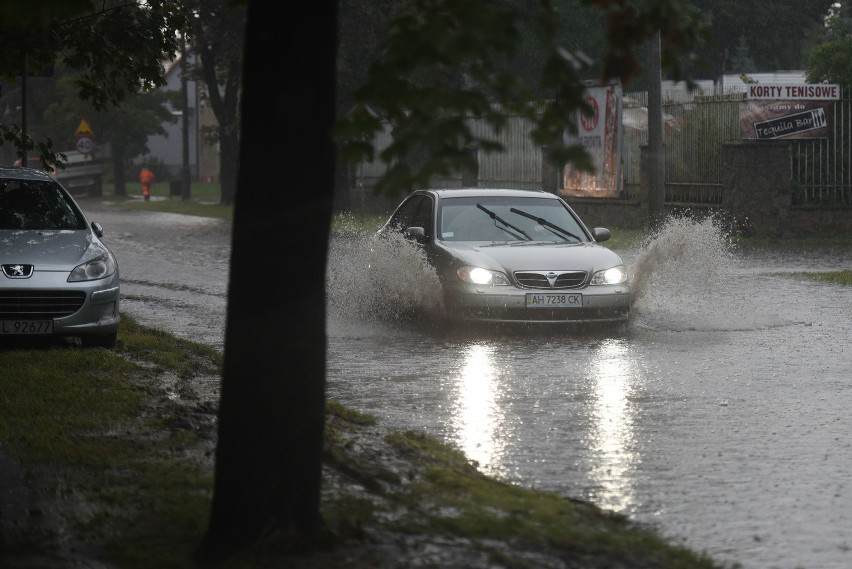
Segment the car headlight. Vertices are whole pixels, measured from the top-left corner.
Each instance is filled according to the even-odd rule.
[[[628,279],[628,273],[626,267],[621,265],[594,273],[590,282],[590,285],[614,285],[626,283]]]
[[[482,285],[508,285],[509,283],[505,274],[498,271],[493,271],[477,267],[467,266],[462,266],[457,270],[457,274],[460,279],[466,283]]]
[[[116,265],[112,256],[107,252],[93,259],[74,268],[68,278],[68,282],[77,282],[101,279],[105,278],[115,273]]]

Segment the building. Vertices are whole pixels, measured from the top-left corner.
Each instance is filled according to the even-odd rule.
[[[203,94],[203,86],[190,78],[187,82],[187,91],[189,115],[189,166],[191,179],[198,181],[219,181],[219,166],[218,145],[213,146],[204,143],[203,133],[205,129],[213,128],[216,124],[214,113],[204,101]],[[157,165],[165,172],[169,179],[178,180],[183,166],[182,109],[176,108],[171,111],[178,120],[174,123],[167,123],[163,125],[167,135],[149,136],[147,142],[149,152],[145,156],[138,158],[137,162],[149,162]],[[181,92],[181,54],[172,62],[168,62],[165,68],[166,84],[162,90]],[[191,65],[194,61],[194,56],[190,53],[187,60]]]

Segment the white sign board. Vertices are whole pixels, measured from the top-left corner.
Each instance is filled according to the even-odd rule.
[[[89,137],[81,136],[76,138],[76,150],[83,154],[89,154],[94,150],[94,146],[93,140]]]
[[[754,100],[838,100],[840,96],[840,87],[836,84],[770,84],[756,83],[747,85],[747,99]]]

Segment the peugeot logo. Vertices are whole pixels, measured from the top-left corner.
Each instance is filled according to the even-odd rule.
[[[34,265],[24,264],[2,264],[2,271],[6,277],[16,279],[14,278],[21,279],[29,278],[32,276],[34,269]]]

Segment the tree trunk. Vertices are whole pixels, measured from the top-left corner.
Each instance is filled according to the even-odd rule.
[[[350,212],[352,208],[351,188],[354,180],[354,171],[352,165],[347,163],[341,159],[338,152],[335,180],[334,212]]]
[[[234,203],[238,180],[240,141],[240,118],[238,114],[240,103],[240,77],[243,72],[245,26],[244,3],[223,3],[219,0],[198,0],[196,7],[199,14],[196,25],[194,43],[201,60],[200,72],[204,82],[207,98],[218,124],[221,204],[230,205]],[[255,64],[261,63],[270,54],[263,54]],[[260,132],[268,132],[263,127]]]
[[[240,143],[236,125],[220,125],[219,130],[220,158],[220,176],[221,194],[220,203],[223,205],[230,205],[234,203],[238,180],[239,161],[235,160],[240,148]],[[236,122],[236,114],[234,114],[234,122]]]
[[[326,333],[325,328],[325,268],[334,189],[335,147],[329,135],[335,112],[336,1],[291,4],[287,18],[280,18],[276,3],[249,2],[245,56],[247,62],[260,62],[274,53],[281,66],[272,74],[264,65],[246,65],[243,73],[242,128],[251,135],[241,137],[239,187],[235,202],[224,361],[213,499],[208,530],[199,553],[205,559],[220,559],[255,542],[265,529],[276,527],[292,530],[303,540],[314,541],[322,526],[319,510],[325,404]],[[278,288],[298,280],[300,289],[282,293]],[[269,286],[257,287],[259,273]]]
[[[123,197],[127,196],[125,170],[125,149],[123,144],[117,144],[113,140],[111,163],[112,163],[114,184],[114,195]]]

